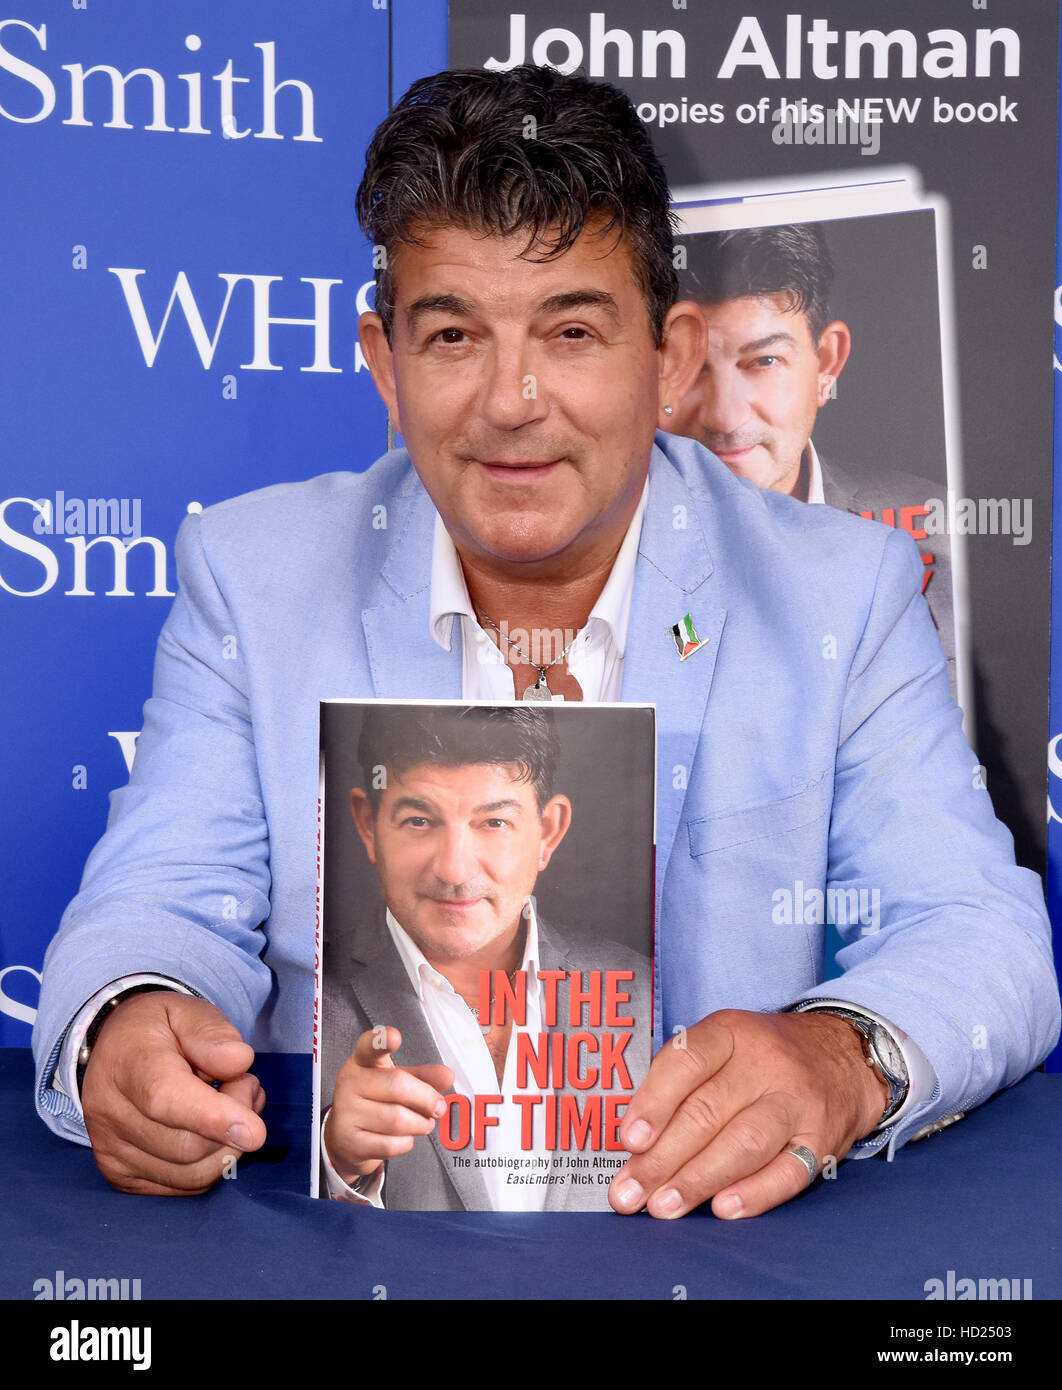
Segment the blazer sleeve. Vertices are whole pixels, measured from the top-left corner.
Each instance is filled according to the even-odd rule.
[[[1050,927],[1039,877],[1015,864],[1012,836],[996,818],[949,691],[945,662],[921,590],[922,564],[911,538],[892,530],[884,549],[868,617],[848,675],[837,754],[829,846],[829,888],[867,891],[863,901],[880,905],[868,923],[837,927],[845,942],[837,957],[845,975],[801,993],[803,998],[840,997],[878,1012],[914,1038],[936,1071],[938,1085],[932,1097],[883,1134],[891,1152],[930,1122],[971,1108],[1000,1088],[1015,1083],[1043,1060],[1059,1036],[1059,993],[1051,958]]]
[[[199,516],[184,520],[176,541],[178,592],[158,642],[152,695],[144,707],[144,721],[128,786],[112,793],[107,828],[87,862],[82,881],[45,956],[40,1003],[33,1037],[38,1111],[55,1132],[86,1142],[79,1107],[51,1086],[63,1036],[79,1007],[109,980],[147,970],[176,978],[216,1004],[247,1039],[269,990],[271,973],[259,957],[265,942],[260,928],[270,911],[268,835],[258,775],[241,637],[213,575],[202,541]]]

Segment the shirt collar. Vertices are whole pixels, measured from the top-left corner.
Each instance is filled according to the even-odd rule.
[[[438,645],[447,651],[451,650],[453,621],[455,616],[466,616],[474,620],[470,599],[456,549],[437,511],[434,526],[432,549],[430,594],[430,624],[432,636]]]
[[[419,948],[390,911],[386,909],[386,922],[393,942],[419,1001],[423,1004],[426,985],[432,984],[450,993],[455,993],[448,980],[433,968]],[[536,989],[539,955],[537,917],[533,894],[525,905],[527,928],[523,957],[519,969],[527,973],[529,991]]]
[[[809,504],[824,504],[825,502],[820,461],[812,441],[809,439],[807,446],[809,465],[809,480],[807,500]]]
[[[647,505],[649,482],[647,478],[637,507],[604,587],[589,615],[588,623],[596,619],[610,630],[613,642],[620,656],[624,655],[634,583],[634,576],[644,515]]]
[[[446,651],[451,650],[454,617],[466,617],[477,623],[457,552],[440,516],[436,512],[432,549],[430,601],[430,629],[435,642]],[[620,657],[624,654],[633,589],[634,574],[650,483],[647,476],[639,501],[605,585],[591,611],[588,622],[595,620],[608,628]]]

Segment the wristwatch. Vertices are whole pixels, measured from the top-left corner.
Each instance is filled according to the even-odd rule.
[[[889,1099],[876,1127],[880,1129],[905,1101],[909,1088],[909,1078],[907,1066],[901,1050],[891,1032],[875,1020],[857,1011],[835,1006],[818,1007],[812,1004],[802,1008],[798,1006],[793,1012],[826,1014],[845,1019],[860,1033],[866,1063],[875,1068],[889,1087]]]

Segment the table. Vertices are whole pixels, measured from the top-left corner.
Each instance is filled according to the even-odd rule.
[[[305,1056],[261,1056],[255,1069],[267,1091],[268,1145],[204,1197],[176,1199],[121,1195],[107,1187],[86,1149],[54,1137],[34,1114],[29,1049],[0,1050],[0,1158],[4,1199],[0,1225],[0,1297],[33,1300],[36,1280],[79,1277],[141,1279],[142,1299],[652,1299],[906,1299],[943,1312],[944,1304],[925,1304],[927,1280],[1029,1279],[1035,1301],[1062,1297],[1059,1141],[1062,1134],[1062,1075],[1036,1073],[943,1132],[900,1151],[892,1164],[878,1158],[843,1163],[832,1181],[821,1181],[800,1198],[755,1220],[720,1222],[706,1208],[674,1223],[608,1214],[390,1213],[309,1198],[310,1065]]]

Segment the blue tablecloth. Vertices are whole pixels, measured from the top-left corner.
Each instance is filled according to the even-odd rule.
[[[1062,1297],[1059,1142],[1062,1131],[1062,1075],[1034,1074],[939,1135],[903,1149],[892,1164],[877,1158],[842,1164],[834,1181],[822,1181],[800,1198],[760,1218],[733,1223],[716,1220],[707,1208],[674,1223],[612,1215],[388,1213],[308,1198],[310,1061],[304,1057],[260,1057],[256,1070],[267,1090],[268,1146],[239,1165],[238,1176],[200,1198],[166,1199],[118,1195],[99,1176],[88,1150],[55,1138],[34,1115],[29,1050],[0,1050],[0,1142],[3,1206],[0,1222],[0,1297],[32,1300],[34,1282],[57,1277],[140,1279],[142,1299],[642,1298],[925,1299],[927,1280],[1030,1279],[1033,1300]]]

